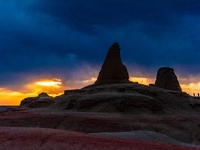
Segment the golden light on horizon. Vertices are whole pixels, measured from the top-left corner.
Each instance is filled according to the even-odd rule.
[[[0,101],[0,105],[5,105],[3,106],[10,105],[19,105],[22,99],[25,99],[23,98],[34,96],[35,93],[24,93],[16,91],[8,90],[9,89],[0,88],[0,95],[1,99]]]
[[[182,91],[187,93],[191,95],[191,96],[196,95],[196,97],[199,92],[200,94],[200,82],[196,83],[182,84],[180,85],[182,89]]]
[[[195,95],[197,96],[199,92],[200,94],[200,82],[196,83],[192,83],[194,82],[190,83],[180,84],[181,87],[183,92],[185,92],[192,96]],[[133,82],[138,82],[140,84],[148,85],[152,83],[154,84],[155,83],[155,79],[153,78],[137,77],[129,77],[129,80]],[[184,79],[181,79],[181,81],[183,80],[184,82]]]
[[[138,82],[140,84],[149,85],[150,83],[154,83],[155,82],[154,79],[150,78],[140,77],[129,77],[129,80],[133,82]]]
[[[81,81],[83,83],[92,83],[96,81],[98,79],[95,77],[91,77],[90,79]]]
[[[36,82],[37,85],[51,87],[58,87],[58,89],[61,85],[62,84],[60,79],[54,79],[50,80],[44,80]]]
[[[83,80],[73,80],[69,82],[67,82],[63,84],[61,79],[56,78],[50,79],[39,79],[26,84],[22,87],[17,90],[8,89],[0,87],[0,97],[1,97],[0,101],[0,105],[19,105],[21,101],[25,98],[30,97],[35,97],[42,92],[46,92],[49,95],[54,97],[63,94],[64,90],[71,89],[81,88],[88,85],[92,84],[98,79],[95,77],[90,77],[90,78]],[[194,81],[192,82],[187,82],[181,78],[182,84],[180,84],[182,91],[187,93],[189,93],[192,97],[194,92],[196,96],[200,91],[200,82],[194,83]],[[128,79],[133,82],[138,82],[139,84],[148,85],[151,83],[155,83],[155,79],[154,78],[142,77],[134,77],[132,76]]]
[[[54,96],[54,97],[63,93],[64,89],[63,89],[64,87],[62,83],[61,79],[55,78],[51,79],[41,79],[30,84],[28,86],[30,90],[36,92],[34,93],[40,94],[41,92],[45,92],[49,94],[50,96]]]
[[[49,95],[53,97],[63,94],[64,90],[63,88],[61,79],[55,78],[52,79],[40,79],[37,81],[36,81],[29,83],[20,89],[16,90],[12,90],[3,88],[0,88],[0,97],[1,97],[0,101],[0,105],[19,105],[22,99],[29,97],[35,97],[42,92],[46,92]]]

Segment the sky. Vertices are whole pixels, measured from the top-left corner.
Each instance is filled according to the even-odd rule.
[[[128,69],[130,80],[144,84],[155,83],[157,69],[166,66],[174,69],[183,90],[190,94],[200,92],[200,0],[0,0],[0,65],[0,105],[19,105],[21,100],[26,97],[35,96],[42,92],[46,92],[53,96],[63,93],[64,90],[81,88],[95,82],[109,48],[114,42],[118,42],[121,49],[121,59]]]

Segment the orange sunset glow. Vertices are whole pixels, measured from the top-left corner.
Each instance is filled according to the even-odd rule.
[[[64,89],[63,88],[61,79],[55,78],[51,79],[43,79],[30,84],[27,87],[33,90],[30,91],[35,91],[33,92],[38,94],[42,92],[46,92],[47,93],[51,96],[56,96],[62,94]]]
[[[26,92],[24,92],[19,89],[19,91],[15,91],[3,88],[0,88],[0,95],[1,99],[0,101],[0,105],[5,105],[3,106],[10,105],[19,105],[22,99],[26,98],[27,97],[34,97],[38,95],[39,93],[44,92],[48,93],[49,95],[54,97],[59,95],[63,94],[64,90],[71,89],[81,88],[88,85],[93,84],[96,80],[98,78],[94,77],[92,77],[85,80],[81,80],[83,81],[77,80],[68,82],[69,85],[66,85],[62,83],[61,79],[56,78],[50,79],[41,79],[31,83],[27,83],[29,84],[25,85],[26,89]],[[197,95],[200,91],[200,82],[197,83],[181,84],[180,85],[181,87],[183,92],[185,92],[191,95],[194,93]],[[139,84],[148,85],[155,82],[155,79],[153,78],[137,77],[130,77],[129,80],[133,82],[138,82]]]
[[[61,80],[59,79],[55,79],[53,80],[45,80],[36,82],[37,85],[51,87],[60,87],[61,83]]]
[[[33,97],[38,95],[39,93],[44,92],[48,93],[48,95],[53,96],[53,97],[59,95],[63,93],[64,88],[60,79],[53,78],[55,79],[42,79],[38,81],[31,83],[27,84],[26,87],[27,90],[29,90],[25,92],[13,91],[8,89],[0,88],[0,97],[1,95],[0,105],[5,105],[3,106],[10,105],[19,105],[22,99],[23,99],[27,97]]]

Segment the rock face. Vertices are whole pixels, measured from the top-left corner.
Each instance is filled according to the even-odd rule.
[[[53,104],[48,107],[54,109],[75,111],[82,112],[82,111],[87,112],[110,112],[117,113],[121,112],[131,114],[141,114],[139,113],[148,114],[160,114],[172,112],[177,113],[183,111],[187,112],[200,111],[199,107],[196,103],[195,99],[183,92],[177,91],[170,91],[160,88],[150,86],[150,87],[134,83],[123,83],[125,84],[119,83],[121,84],[111,84],[101,85],[89,88],[84,88],[77,90],[66,90],[64,94],[56,97]]]
[[[26,98],[23,100],[21,102],[20,106],[24,106],[32,108],[35,108],[46,107],[53,103],[54,99],[55,98],[51,97],[46,93],[41,93],[37,96],[39,97],[30,97]]]
[[[56,97],[54,102],[50,107],[54,109],[67,110],[72,110],[90,112],[115,112],[136,113],[161,113],[163,112],[162,107],[160,100],[155,98],[148,94],[143,94],[137,91],[141,91],[150,92],[147,88],[139,85],[140,84],[132,83],[121,83],[117,84],[111,84],[101,85],[94,87],[89,88],[85,88],[78,90],[66,90],[64,94]]]
[[[175,74],[173,69],[168,67],[164,67],[160,68],[157,72],[157,78],[156,76],[155,86],[165,89],[177,91],[182,91],[180,86],[176,75]]]
[[[99,74],[97,81],[96,80],[95,85],[107,84],[116,83],[126,83],[131,82],[127,79],[129,79],[129,75],[127,69],[123,64],[121,60],[120,54],[120,50],[119,45],[118,43],[114,43],[110,48],[104,62],[100,71]]]

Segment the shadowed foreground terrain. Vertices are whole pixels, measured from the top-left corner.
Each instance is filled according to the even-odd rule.
[[[173,149],[174,150],[183,150],[196,149],[194,148],[186,148],[186,147],[167,144],[142,141],[113,138],[100,137],[92,135],[81,133],[69,131],[55,130],[50,129],[34,128],[11,128],[8,127],[4,128],[0,128],[0,139],[1,149],[25,149],[29,150],[34,149],[44,149],[75,150],[81,149],[82,150],[100,150],[104,149],[113,150],[128,150],[132,149],[137,150],[145,150],[149,149],[160,150],[160,149],[165,150]]]

